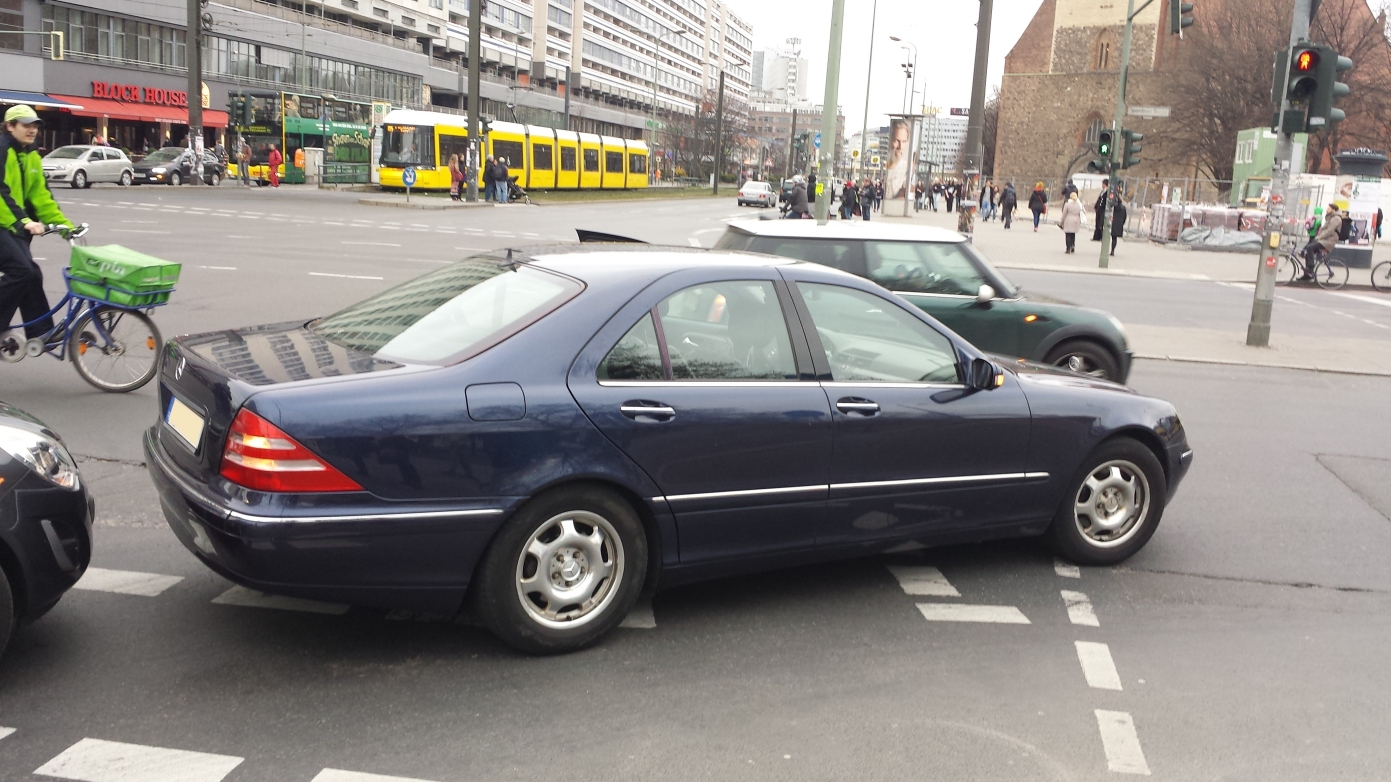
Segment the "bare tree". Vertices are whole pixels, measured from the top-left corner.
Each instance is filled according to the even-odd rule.
[[[1386,149],[1391,136],[1391,47],[1388,43],[1386,17],[1388,5],[1384,3],[1375,17],[1361,0],[1330,0],[1321,5],[1311,25],[1311,40],[1330,46],[1353,61],[1353,68],[1344,74],[1342,80],[1350,86],[1350,94],[1335,104],[1347,114],[1347,120],[1332,125],[1326,132],[1310,135],[1308,169],[1315,173],[1333,170],[1333,158],[1340,150],[1365,146]]]
[[[982,131],[983,156],[982,170],[992,175],[994,171],[1000,111],[1000,89],[996,85],[985,104]]]

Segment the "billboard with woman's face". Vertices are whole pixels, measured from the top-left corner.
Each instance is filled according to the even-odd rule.
[[[918,118],[914,116],[891,116],[889,139],[889,147],[884,180],[885,200],[903,199],[906,205],[911,196],[916,177],[917,139]]]

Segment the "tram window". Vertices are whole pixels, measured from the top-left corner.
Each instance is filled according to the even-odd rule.
[[[494,140],[492,144],[494,158],[505,159],[509,168],[524,168],[525,164],[522,142],[510,141]]]
[[[434,128],[405,125],[386,125],[383,136],[382,151],[380,161],[381,165],[392,167],[419,166],[434,166]]]
[[[446,166],[451,155],[458,154],[461,168],[467,165],[468,140],[466,136],[449,134],[441,132],[438,136],[440,166]]]
[[[646,173],[646,156],[639,154],[629,154],[629,172],[635,174],[642,174]]]
[[[549,144],[533,143],[533,167],[536,170],[549,171],[553,169],[553,146]]]
[[[576,149],[572,147],[566,147],[562,146],[560,150],[561,156],[560,167],[562,171],[576,171]]]
[[[605,169],[607,173],[624,173],[623,160],[623,153],[617,152],[609,151],[605,153]]]
[[[596,149],[583,149],[584,172],[599,172],[599,151]]]

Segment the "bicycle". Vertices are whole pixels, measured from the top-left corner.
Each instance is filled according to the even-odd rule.
[[[166,302],[174,287],[145,288],[135,291],[113,285],[107,281],[94,281],[74,276],[70,265],[63,270],[67,292],[55,306],[41,317],[17,326],[0,329],[0,361],[15,363],[25,358],[47,354],[61,361],[72,361],[77,372],[85,381],[104,392],[121,393],[141,388],[156,376],[163,339],[147,313]],[[84,223],[72,229],[58,225],[46,225],[42,236],[58,233],[74,248],[85,245],[84,237],[90,227]],[[62,317],[53,329],[40,337],[23,339],[23,328],[61,313]],[[117,303],[114,298],[125,298],[130,304]],[[74,290],[75,282],[81,290]]]
[[[1288,245],[1283,249],[1276,271],[1276,284],[1287,285],[1307,275],[1312,276],[1319,286],[1326,289],[1335,290],[1343,287],[1349,277],[1346,265],[1341,261],[1329,258],[1328,252],[1320,252],[1311,267],[1295,248],[1295,245]]]
[[[1371,274],[1371,283],[1374,289],[1380,292],[1386,292],[1391,291],[1391,261],[1385,261],[1373,268]]]

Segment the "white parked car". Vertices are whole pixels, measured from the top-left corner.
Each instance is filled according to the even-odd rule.
[[[747,204],[768,207],[775,206],[777,202],[777,194],[768,182],[756,181],[747,181],[738,192],[737,202],[740,207]]]
[[[43,169],[48,182],[60,181],[67,182],[75,189],[86,188],[97,182],[110,182],[126,186],[132,183],[134,176],[133,162],[119,149],[105,146],[83,145],[70,145],[57,148],[43,157]]]

